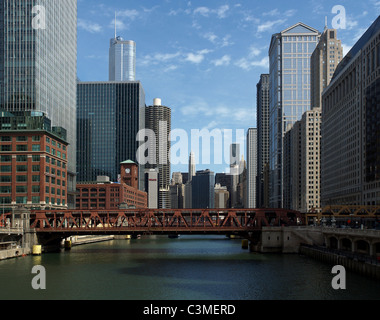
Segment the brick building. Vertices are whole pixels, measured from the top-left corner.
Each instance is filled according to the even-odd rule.
[[[41,112],[0,112],[0,208],[6,212],[17,206],[23,206],[35,209],[67,209],[67,153],[66,130],[60,127],[51,127],[51,121]]]
[[[127,205],[130,209],[131,207],[142,208],[147,208],[147,193],[139,190],[138,187],[138,165],[130,160],[120,163],[120,181],[116,183],[110,181],[109,177],[101,176],[98,177],[97,181],[91,182],[83,182],[77,184],[77,189],[76,208],[79,210],[115,210],[119,209],[121,205]]]

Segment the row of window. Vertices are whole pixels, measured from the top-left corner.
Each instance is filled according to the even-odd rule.
[[[47,197],[45,198],[46,204],[58,205],[62,205],[61,204],[64,206],[66,202],[65,199],[59,199]],[[25,196],[20,196],[16,197],[16,204],[27,204],[28,198]],[[11,197],[0,197],[0,203],[3,204],[10,204],[13,202],[12,201]],[[31,201],[32,199],[32,204],[40,204],[41,200],[40,196],[32,196]]]
[[[23,152],[29,151],[28,149],[28,145],[16,145],[16,150],[14,151]],[[0,151],[6,152],[10,152],[14,150],[12,150],[12,145],[10,144],[8,145],[2,145],[0,149]],[[39,144],[34,144],[33,143],[32,148],[30,151],[36,152],[41,151],[40,146]]]

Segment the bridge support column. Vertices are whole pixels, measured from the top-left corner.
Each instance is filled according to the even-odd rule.
[[[69,251],[70,250],[71,250],[72,245],[72,241],[70,240],[65,240],[64,245],[65,250]]]

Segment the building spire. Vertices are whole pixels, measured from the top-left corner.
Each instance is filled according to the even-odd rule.
[[[329,29],[328,28],[328,23],[327,19],[328,19],[326,15],[325,17],[325,30]]]
[[[117,13],[115,10],[115,40],[117,37]]]

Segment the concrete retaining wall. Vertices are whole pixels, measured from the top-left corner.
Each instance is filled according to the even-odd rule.
[[[0,260],[4,260],[14,258],[21,257],[27,255],[29,255],[31,252],[32,251],[28,248],[14,248],[16,249],[2,250],[0,252]]]
[[[380,265],[372,264],[360,261],[343,256],[328,252],[323,251],[313,248],[306,247],[300,246],[300,254],[302,254],[312,258],[332,265],[333,266],[338,265],[342,265],[348,270],[367,276],[380,280]]]

